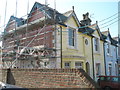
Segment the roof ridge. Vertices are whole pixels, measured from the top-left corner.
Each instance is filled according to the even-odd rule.
[[[61,14],[63,14],[57,11],[57,10],[52,8],[48,6],[49,4],[48,5],[42,4],[36,1],[35,3],[45,6],[50,9],[53,10],[54,10],[59,13]]]

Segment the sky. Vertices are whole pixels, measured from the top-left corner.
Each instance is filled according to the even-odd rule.
[[[88,12],[89,12],[89,15],[92,21],[92,24],[96,23],[97,20],[101,31],[106,31],[109,27],[110,34],[111,32],[112,37],[114,37],[118,36],[118,24],[117,20],[118,14],[118,1],[120,0],[46,0],[48,4],[49,7],[54,8],[56,7],[56,10],[60,12],[61,13],[68,12],[66,11],[72,10],[72,6],[74,6],[74,9],[77,16],[79,20],[81,20],[83,19],[82,15]],[[25,16],[28,13],[26,12],[30,12],[30,11],[33,6],[35,2],[36,1],[40,3],[45,4],[45,0],[22,0],[17,0],[17,13],[16,10],[16,0],[4,0],[0,0],[0,33],[1,31],[2,33],[4,24],[8,24],[7,23],[11,15],[14,15],[20,18],[21,17]],[[7,1],[6,16],[5,18],[5,11],[6,1]],[[109,18],[108,17],[112,16],[113,15],[115,16]],[[28,1],[29,1],[29,7],[28,5]],[[56,5],[55,3],[56,1]],[[106,19],[107,17],[108,19]]]

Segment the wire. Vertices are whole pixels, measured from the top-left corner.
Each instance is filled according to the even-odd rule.
[[[103,27],[100,28],[104,28],[113,24],[119,21],[120,21],[120,19],[118,20],[117,20]]]
[[[104,23],[99,25],[100,26],[102,26],[106,24],[111,23],[110,24],[105,26],[105,27],[109,26],[113,24],[118,21],[120,20],[116,20],[115,22],[110,23],[111,21],[112,21],[120,17],[120,16],[118,17],[116,17]],[[81,28],[85,28],[90,26],[91,28],[95,26],[87,25],[86,26],[78,27],[80,29]],[[102,27],[102,28],[103,28],[104,27]]]
[[[105,24],[109,23],[114,20],[118,18],[119,17],[117,17],[113,18],[113,19],[108,21],[104,23],[99,25],[100,26],[104,25]]]
[[[118,13],[116,13],[113,15],[100,21],[97,22],[102,22],[109,19],[110,18],[111,18],[119,13],[120,13],[119,11]]]

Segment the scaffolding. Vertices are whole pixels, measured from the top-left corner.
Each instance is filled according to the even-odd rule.
[[[26,60],[31,61],[36,60],[45,64],[46,67],[49,62],[49,59],[58,58],[56,54],[57,49],[56,48],[56,15],[56,11],[54,8],[54,17],[53,19],[49,18],[46,17],[48,17],[46,13],[47,10],[50,10],[46,8],[48,7],[47,2],[46,0],[45,0],[45,4],[43,7],[39,8],[38,7],[32,12],[30,13],[35,13],[34,15],[30,15],[28,12],[29,10],[28,11],[27,9],[27,15],[25,15],[25,17],[27,16],[27,19],[21,18],[17,18],[17,0],[16,1],[16,16],[12,18],[14,19],[10,21],[9,21],[4,30],[5,30],[2,36],[3,42],[3,55],[2,53],[3,68],[12,68],[16,67],[20,68],[16,65],[15,67],[15,64],[20,63],[17,61],[22,60],[20,61]],[[52,46],[47,46],[47,43],[46,38],[48,35],[48,33],[51,33],[51,36],[53,33],[54,31],[54,47]],[[36,17],[42,13],[44,12],[38,12],[38,11],[43,8],[45,8],[44,16],[39,17],[32,21],[30,21],[31,18]],[[36,45],[34,44],[32,43],[34,42],[37,42],[37,40],[42,42],[41,44],[36,43]],[[29,0],[28,1],[28,8],[29,9]],[[51,30],[47,30],[50,26]],[[39,66],[40,68],[44,68],[40,65]],[[33,64],[32,61],[31,64]],[[32,44],[34,45],[30,45]],[[39,30],[36,30],[37,29]],[[49,40],[49,37],[48,38]],[[5,45],[6,44],[8,45]]]

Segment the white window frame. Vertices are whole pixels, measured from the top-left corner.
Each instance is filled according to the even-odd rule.
[[[101,63],[96,63],[96,76],[102,75],[101,74]]]
[[[111,77],[112,73],[112,62],[108,63],[108,72]],[[110,71],[110,69],[111,69],[111,70]]]
[[[64,68],[71,68],[71,62],[65,62],[64,63]],[[69,66],[66,66],[66,64],[68,64],[69,63]]]
[[[83,62],[79,61],[76,61],[75,64],[75,68],[79,69],[82,68],[83,68]],[[76,66],[76,64],[78,64],[79,62],[80,66]]]
[[[96,53],[100,53],[100,42],[99,38],[95,37],[94,36],[93,42],[94,40],[94,52]],[[95,40],[96,38],[97,42],[96,44]],[[95,43],[97,46],[97,51],[96,48]]]
[[[107,50],[107,55],[110,55],[111,50],[110,49],[110,43],[107,43],[106,52]],[[109,49],[109,53],[108,51]]]
[[[76,49],[77,47],[77,37],[76,33],[77,35],[76,29],[68,26],[67,28],[68,32],[68,48],[72,49]],[[75,30],[74,31],[74,36],[73,34],[74,38],[74,45],[70,45],[69,40],[69,29]]]

